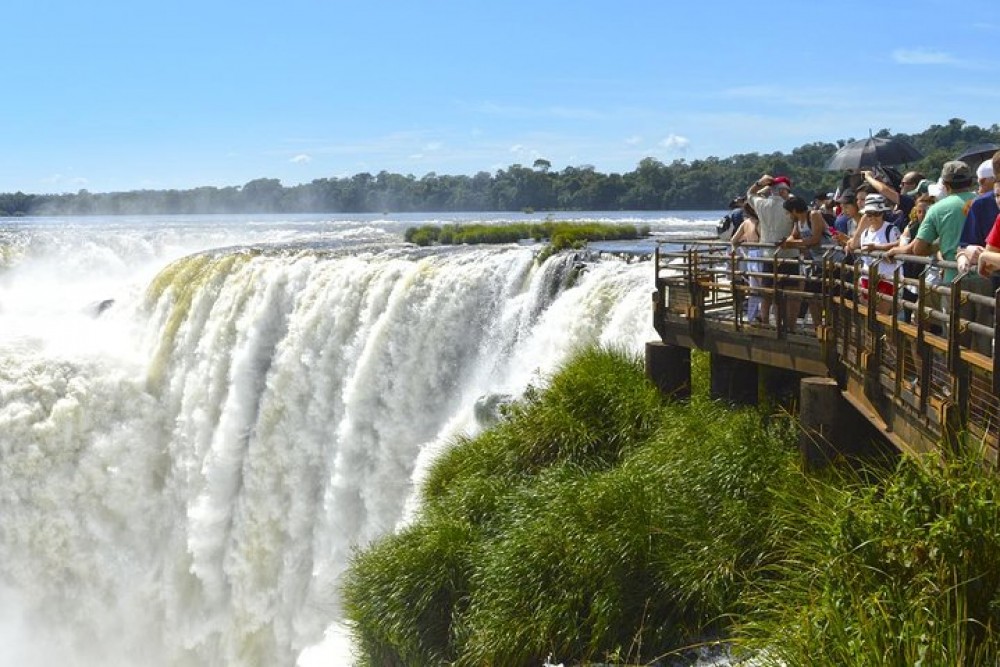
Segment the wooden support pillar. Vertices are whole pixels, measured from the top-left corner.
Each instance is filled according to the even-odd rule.
[[[805,469],[819,469],[838,458],[850,460],[866,457],[898,455],[872,424],[859,413],[843,396],[835,379],[823,377],[806,377],[800,381],[800,400],[799,421],[802,429],[799,435],[799,449]]]
[[[800,384],[800,407],[799,418],[802,429],[799,436],[799,448],[804,467],[809,470],[823,467],[840,454],[838,426],[843,417],[843,399],[838,385],[832,378],[810,377],[802,380]]]
[[[710,353],[710,396],[714,399],[721,399],[737,405],[756,405],[758,401],[758,366],[754,362],[728,357],[715,353]]]
[[[796,404],[799,400],[801,374],[794,371],[773,367],[764,367],[760,369],[762,392],[767,403],[773,406],[780,406],[790,413],[796,412]]]
[[[663,395],[678,400],[685,400],[691,397],[691,372],[690,349],[666,344],[660,341],[650,341],[645,344],[645,369],[646,375],[656,386]]]

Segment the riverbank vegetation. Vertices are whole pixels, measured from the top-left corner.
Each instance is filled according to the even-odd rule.
[[[704,356],[695,355],[695,391],[690,403],[665,402],[644,378],[641,361],[619,351],[593,349],[581,351],[543,387],[530,389],[495,427],[475,437],[462,439],[435,463],[422,490],[422,511],[412,525],[357,552],[344,579],[344,606],[364,665],[540,665],[548,655],[563,663],[647,664],[707,641],[724,640],[736,655],[754,655],[757,664],[946,665],[996,664],[998,658],[1000,513],[1000,481],[977,463],[930,464],[908,459],[889,467],[804,474],[798,464],[795,422],[786,415],[769,415],[758,409],[733,410],[706,398]]]
[[[208,186],[185,190],[148,190],[127,192],[39,194],[12,193],[0,194],[0,215],[86,215],[234,213],[385,213],[396,212],[570,210],[578,211],[633,210],[719,210],[763,173],[786,174],[794,178],[795,190],[808,198],[817,190],[832,191],[840,181],[841,174],[824,170],[827,162],[837,149],[854,138],[845,138],[830,142],[815,142],[795,148],[789,152],[753,153],[693,160],[677,159],[667,164],[654,157],[643,158],[632,172],[603,174],[590,165],[569,166],[555,171],[549,161],[539,157],[531,166],[518,164],[491,172],[481,171],[474,175],[440,175],[432,172],[420,177],[384,171],[318,179],[290,187],[273,178],[256,178],[241,186],[216,187]],[[893,133],[883,128],[875,136],[900,138],[913,144],[925,157],[910,166],[935,179],[944,162],[954,158],[970,146],[988,142],[1000,143],[1000,126],[980,127],[956,118],[914,134]]]
[[[508,243],[528,240],[539,241],[548,240],[553,250],[559,250],[578,247],[587,241],[635,239],[649,235],[649,226],[638,227],[629,224],[576,223],[570,222],[545,221],[541,223],[513,223],[489,225],[483,224],[470,224],[428,225],[408,228],[403,235],[405,240],[421,246],[441,244],[446,245],[497,243]]]

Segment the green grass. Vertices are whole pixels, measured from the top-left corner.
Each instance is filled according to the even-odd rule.
[[[581,246],[585,241],[636,239],[649,234],[648,225],[640,228],[627,224],[577,223],[567,222],[547,221],[540,223],[513,223],[493,225],[473,224],[428,225],[409,228],[404,233],[405,240],[421,246],[437,244],[448,245],[498,243],[510,243],[525,240],[541,241],[548,239],[553,249],[558,250]]]
[[[665,402],[644,377],[641,361],[619,350],[582,349],[564,368],[509,408],[499,424],[475,438],[462,438],[436,462],[422,491],[422,513],[413,526],[358,550],[344,580],[343,600],[362,660],[366,665],[532,665],[551,655],[560,663],[647,664],[711,637],[723,637],[764,665],[995,665],[1000,657],[994,632],[1000,611],[1000,522],[998,477],[977,463],[956,462],[943,466],[906,459],[895,468],[805,474],[799,469],[794,419],[774,419],[755,409],[732,410],[707,399],[705,355],[693,358],[695,395],[688,404]]]
[[[779,504],[783,530],[773,567],[745,592],[744,605],[749,611],[739,622],[738,633],[746,650],[768,654],[767,664],[934,665],[986,665],[1000,662],[1000,643],[996,634],[1000,617],[1000,479],[974,455],[968,459],[944,463],[904,459],[896,469],[864,476],[842,473],[830,479],[806,480],[784,495]]]
[[[758,566],[764,547],[766,478],[794,470],[793,433],[769,431],[755,411],[732,412],[699,396],[689,405],[666,403],[644,377],[641,361],[617,350],[583,350],[561,371],[512,407],[501,424],[476,438],[462,440],[436,462],[423,490],[423,513],[416,525],[359,551],[346,579],[343,599],[366,664],[540,664],[545,657],[601,660],[615,656],[642,661],[696,640],[735,605],[746,569]],[[419,574],[402,570],[427,564]],[[449,543],[440,538],[446,526]]]

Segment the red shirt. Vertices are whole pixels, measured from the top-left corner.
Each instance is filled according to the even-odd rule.
[[[998,215],[986,239],[987,246],[988,245],[996,247],[1000,247],[1000,215]]]

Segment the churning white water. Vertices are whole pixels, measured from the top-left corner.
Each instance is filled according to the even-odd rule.
[[[553,371],[577,345],[601,341],[637,350],[654,335],[650,322],[651,266],[611,259],[584,263],[564,254],[537,265],[534,247],[510,246],[418,250],[401,243],[402,222],[306,216],[294,218],[180,218],[14,221],[0,229],[0,665],[309,665],[350,663],[348,638],[338,623],[337,582],[354,548],[398,527],[413,509],[414,489],[434,457],[456,433],[475,430],[474,405],[483,395],[516,394]],[[652,220],[661,230],[711,224],[690,220]]]

